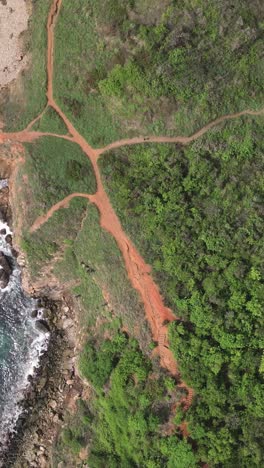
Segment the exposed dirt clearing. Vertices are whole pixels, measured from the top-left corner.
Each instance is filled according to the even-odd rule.
[[[27,64],[27,58],[23,53],[22,49],[21,34],[22,33],[27,30],[29,14],[25,0],[0,0],[0,89],[8,84],[16,78],[18,74]]]

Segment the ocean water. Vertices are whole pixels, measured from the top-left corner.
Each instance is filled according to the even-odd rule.
[[[7,234],[11,233],[6,223],[0,221],[0,229],[6,229],[6,234],[0,236],[0,249],[9,259],[12,266],[12,272],[8,286],[4,289],[0,289],[0,467],[1,465],[1,455],[11,434],[15,431],[16,422],[22,410],[22,402],[25,390],[29,384],[28,375],[34,375],[34,370],[38,367],[41,355],[47,348],[50,334],[39,331],[36,327],[36,319],[31,317],[32,312],[37,309],[37,301],[27,296],[22,289],[21,282],[21,272],[18,266],[16,259],[13,255],[10,247],[5,240]]]

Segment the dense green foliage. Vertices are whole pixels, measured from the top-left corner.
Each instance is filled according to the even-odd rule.
[[[192,438],[197,442],[197,455],[199,459],[221,466],[259,467],[264,463],[263,436],[264,398],[262,352],[264,345],[263,307],[264,303],[263,262],[263,179],[264,168],[263,121],[249,119],[226,124],[221,130],[216,129],[186,148],[167,146],[143,146],[120,150],[114,155],[106,155],[101,163],[112,200],[125,227],[136,242],[145,258],[153,265],[156,277],[169,304],[182,319],[171,327],[170,343],[179,362],[184,379],[196,390],[197,397],[187,416],[189,421]]]
[[[144,356],[140,350],[136,341],[127,337],[124,333],[116,332],[111,339],[96,340],[96,336],[88,341],[81,356],[80,368],[84,376],[96,386],[97,393],[90,403],[88,416],[86,407],[84,407],[85,417],[84,424],[90,439],[90,445],[88,463],[91,468],[108,467],[116,468],[135,467],[158,468],[162,466],[170,468],[195,468],[197,465],[190,446],[181,439],[180,435],[166,436],[165,432],[166,423],[170,417],[171,407],[175,399],[175,383],[171,385],[170,379],[164,375],[158,375],[153,373],[151,361]],[[72,451],[80,450],[83,431],[80,421],[77,429],[74,424],[64,431],[62,438],[64,445]]]
[[[101,145],[116,138],[148,133],[189,134],[217,116],[263,105],[263,64],[264,12],[258,1],[237,0],[231,4],[229,0],[214,2],[207,0],[167,0],[163,2],[150,0],[128,0],[124,1],[102,0],[64,0],[56,29],[55,73],[55,91],[56,99],[85,137],[94,145]]]

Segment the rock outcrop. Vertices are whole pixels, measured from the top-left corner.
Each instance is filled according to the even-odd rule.
[[[7,256],[4,255],[3,252],[0,251],[0,288],[2,289],[6,287],[8,285],[11,273],[12,273],[12,269],[9,261]]]

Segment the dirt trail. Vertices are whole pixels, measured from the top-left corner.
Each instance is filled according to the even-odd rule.
[[[35,118],[31,121],[25,129],[25,132],[27,132],[31,130],[31,129],[34,125],[36,123],[43,117],[48,108],[48,104],[46,104],[46,105],[42,112]]]
[[[31,227],[30,229],[30,233],[32,233],[36,231],[37,230],[51,218],[55,212],[62,208],[67,208],[69,205],[70,201],[74,198],[79,197],[86,198],[90,201],[91,196],[87,194],[81,193],[77,193],[77,192],[71,194],[51,207],[49,211],[45,214],[37,218],[34,223]]]
[[[47,93],[48,99],[48,103],[44,110],[23,130],[18,132],[4,133],[0,133],[0,144],[10,141],[22,142],[31,142],[42,137],[48,136],[65,139],[76,143],[76,136],[78,135],[80,146],[84,145],[85,153],[88,148],[89,153],[93,155],[94,159],[96,160],[103,154],[111,150],[126,146],[131,146],[139,144],[155,143],[180,144],[184,146],[193,142],[202,136],[214,127],[226,121],[235,119],[244,116],[257,116],[264,115],[264,108],[255,111],[251,110],[247,110],[236,113],[224,115],[206,125],[190,136],[175,136],[177,137],[161,136],[135,137],[130,139],[124,139],[118,140],[100,148],[92,148],[86,141],[74,128],[72,124],[53,99],[51,90]],[[50,132],[31,131],[31,127],[42,117],[49,106],[55,110],[63,120],[70,134],[57,134]]]
[[[49,136],[51,137],[64,139],[70,141],[74,141],[72,137],[68,135],[63,135],[50,132],[30,131],[21,131],[17,132],[5,133],[0,133],[0,144],[12,142],[17,142],[22,143],[31,142],[45,136],[45,137]]]
[[[154,340],[157,341],[161,359],[161,364],[169,370],[173,375],[177,375],[177,367],[171,351],[159,342],[160,335],[160,331],[165,321],[170,322],[176,319],[171,310],[167,308],[164,304],[158,288],[150,276],[150,267],[146,264],[124,232],[117,216],[113,209],[102,183],[101,176],[97,162],[100,152],[91,147],[75,128],[67,117],[56,103],[53,97],[53,64],[54,42],[54,27],[62,2],[61,0],[55,0],[51,9],[48,21],[48,83],[47,96],[49,105],[60,115],[72,137],[72,141],[79,145],[90,160],[93,167],[97,183],[97,191],[95,195],[86,195],[89,200],[97,206],[100,214],[100,221],[101,227],[110,233],[115,239],[123,255],[128,275],[134,288],[138,291],[144,304],[147,318],[150,324]],[[73,194],[64,200],[56,205],[43,217],[35,222],[32,228],[36,229],[58,209],[66,205],[75,196],[85,196],[84,194]]]
[[[255,111],[253,110],[246,110],[239,112],[225,115],[218,118],[210,122],[199,130],[190,136],[178,136],[174,137],[162,136],[137,137],[129,139],[123,139],[112,143],[104,147],[97,150],[97,154],[100,155],[110,150],[118,148],[123,146],[127,146],[145,143],[178,143],[182,145],[187,145],[199,138],[209,131],[209,130],[223,122],[235,119],[244,116],[248,115],[253,116],[259,116],[264,113],[264,108]]]
[[[158,348],[161,358],[161,364],[165,367],[175,376],[177,375],[177,367],[171,351],[167,347],[167,337],[165,344],[164,336],[167,332],[163,322],[167,321],[170,322],[176,319],[171,310],[164,306],[163,301],[158,288],[150,276],[150,267],[146,264],[122,229],[120,222],[116,215],[102,186],[101,181],[97,179],[98,186],[99,188],[94,196],[82,193],[74,193],[52,206],[50,210],[45,214],[36,219],[29,232],[33,232],[40,228],[55,212],[62,208],[66,208],[74,197],[81,197],[86,198],[92,203],[96,205],[101,215],[100,223],[102,228],[108,231],[116,240],[124,258],[127,271],[132,284],[139,293],[144,304],[147,318],[150,324],[154,341],[158,342]]]
[[[38,218],[31,228],[31,233],[44,224],[58,209],[66,207],[74,197],[85,197],[99,209],[101,227],[110,233],[115,239],[123,255],[128,275],[134,288],[138,291],[144,304],[146,315],[151,327],[153,338],[158,344],[156,351],[160,354],[161,364],[173,375],[178,377],[177,365],[172,352],[168,349],[167,323],[177,319],[170,310],[164,305],[162,297],[157,286],[151,278],[151,268],[147,265],[125,233],[105,191],[102,183],[101,176],[97,162],[100,155],[109,150],[123,146],[145,143],[180,143],[184,145],[190,143],[204,134],[213,127],[226,120],[237,118],[244,115],[259,115],[263,113],[264,109],[257,111],[248,110],[223,116],[208,124],[190,137],[179,136],[175,137],[145,137],[120,140],[102,148],[94,149],[89,144],[78,132],[67,117],[56,103],[53,97],[53,65],[54,43],[54,29],[57,17],[63,0],[54,0],[49,14],[47,26],[48,32],[47,74],[48,78],[47,93],[48,105],[56,111],[63,121],[72,136],[29,131],[33,124],[40,118],[42,114],[32,121],[24,131],[0,134],[0,144],[10,141],[31,142],[43,136],[51,136],[68,140],[78,144],[89,159],[93,167],[97,183],[97,192],[93,195],[78,193],[73,193],[53,206],[46,214]],[[179,386],[187,391],[187,397],[183,399],[182,403],[186,410],[190,406],[194,391],[181,381]]]

